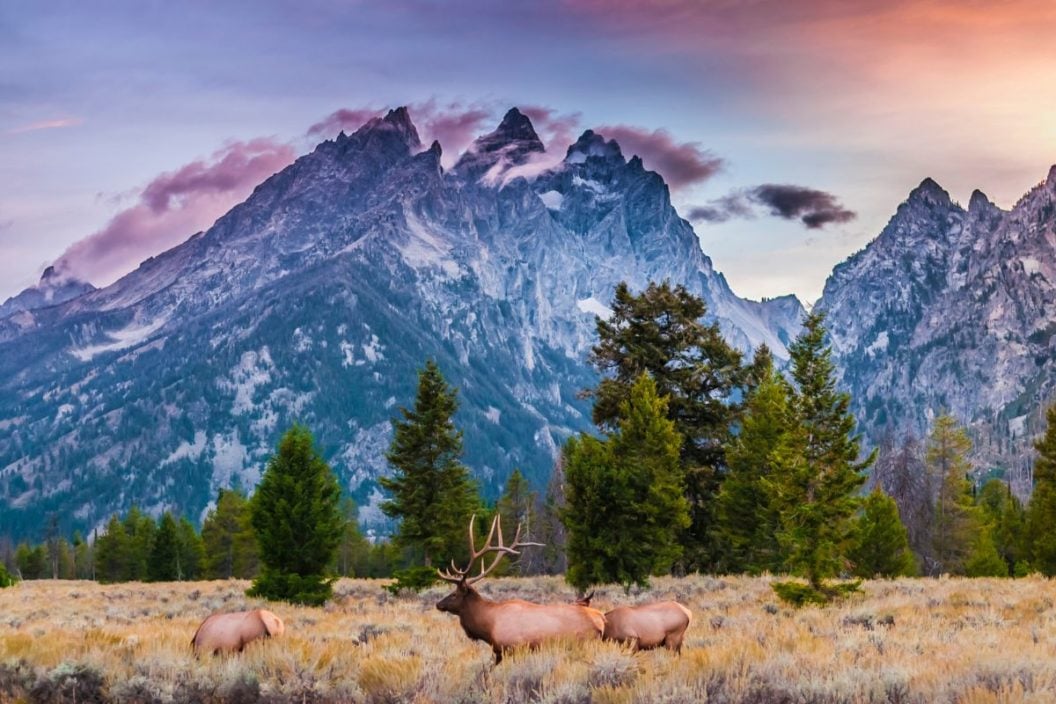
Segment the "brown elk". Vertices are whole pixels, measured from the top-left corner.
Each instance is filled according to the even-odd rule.
[[[685,606],[673,601],[665,601],[637,606],[620,606],[605,613],[604,639],[631,645],[634,651],[656,648],[663,646],[680,654],[684,635],[692,620],[692,613]]]
[[[519,555],[517,548],[541,544],[520,541],[521,525],[518,526],[513,543],[508,546],[504,544],[500,519],[497,514],[493,520],[484,547],[477,550],[474,538],[475,514],[469,522],[469,542],[471,557],[464,569],[458,568],[452,559],[451,570],[437,570],[440,578],[456,585],[453,592],[437,603],[437,609],[458,615],[462,627],[468,638],[485,641],[492,647],[496,665],[500,663],[505,652],[516,647],[538,647],[542,642],[559,638],[582,639],[599,639],[602,635],[605,623],[602,613],[596,609],[570,604],[541,605],[517,599],[498,601],[489,600],[478,593],[472,586],[492,571],[506,555]],[[469,573],[477,559],[481,559],[480,573],[471,577]],[[496,557],[486,567],[482,558],[493,552]],[[497,535],[498,544],[492,544]]]

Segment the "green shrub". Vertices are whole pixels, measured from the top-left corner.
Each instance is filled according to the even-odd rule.
[[[395,596],[404,590],[409,590],[417,593],[432,586],[439,581],[435,570],[431,567],[413,566],[402,570],[396,570],[393,574],[395,581],[384,588]]]
[[[0,564],[0,588],[12,586],[17,580],[8,572],[3,564]]]
[[[837,583],[824,583],[819,587],[799,582],[775,582],[771,585],[774,591],[781,600],[795,607],[801,607],[813,604],[823,606],[836,599],[848,596],[860,590],[861,580],[856,580],[851,582]]]

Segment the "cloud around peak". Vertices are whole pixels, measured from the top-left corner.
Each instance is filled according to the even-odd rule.
[[[724,164],[723,159],[711,153],[696,142],[678,142],[666,129],[648,129],[625,125],[608,125],[595,128],[596,132],[616,141],[625,155],[636,155],[641,158],[645,167],[660,173],[671,188],[676,190],[704,182],[720,171]]]
[[[133,268],[142,260],[178,244],[194,233],[207,227],[232,207],[246,198],[255,186],[293,161],[296,155],[292,145],[267,138],[230,142],[206,159],[195,160],[173,171],[160,174],[140,190],[136,203],[116,213],[103,228],[72,244],[55,263],[56,270],[62,275],[105,285]]]

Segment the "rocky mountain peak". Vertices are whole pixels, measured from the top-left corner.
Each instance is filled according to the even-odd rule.
[[[1056,163],[1052,166],[1051,166],[1046,179],[1046,185],[1051,189],[1056,190]]]
[[[607,140],[600,134],[588,129],[569,148],[566,155],[566,161],[570,163],[581,163],[592,157],[623,162],[624,158],[619,145],[615,140]]]
[[[500,136],[507,142],[525,142],[534,143],[542,147],[542,143],[529,118],[514,106],[504,116],[498,127],[491,135]]]
[[[461,157],[455,167],[456,171],[473,175],[494,170],[491,175],[497,177],[497,172],[524,163],[532,154],[545,152],[545,148],[529,118],[515,107],[507,112],[496,129],[476,139],[470,147]]]
[[[949,193],[930,177],[926,177],[916,188],[912,190],[907,201],[909,203],[921,203],[934,206],[949,207],[953,205]]]

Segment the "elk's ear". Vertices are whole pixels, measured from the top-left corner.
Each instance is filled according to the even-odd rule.
[[[270,611],[264,610],[260,610],[260,617],[270,637],[271,636],[277,636],[283,634],[285,629],[283,621]]]

